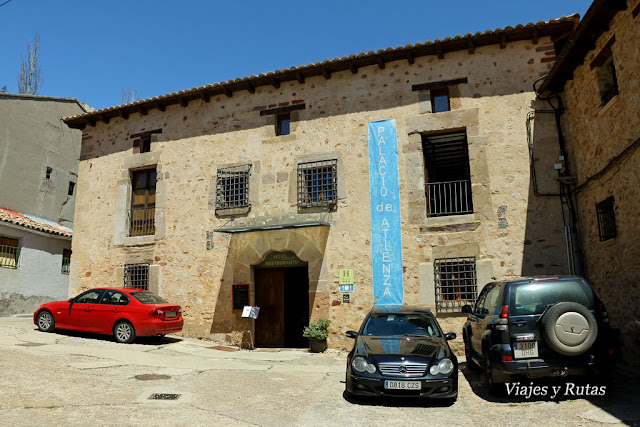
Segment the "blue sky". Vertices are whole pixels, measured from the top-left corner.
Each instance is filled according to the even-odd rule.
[[[137,87],[138,98],[146,98],[203,85],[351,54],[490,29],[547,20],[578,12],[582,17],[590,5],[591,0],[483,1],[382,1],[353,2],[342,0],[281,2],[236,0],[223,2],[195,0],[172,1],[156,0],[101,1],[89,0],[12,0],[0,8],[0,87],[6,85],[9,92],[17,92],[16,80],[27,45],[38,32],[41,40],[41,64],[44,81],[41,95],[77,98],[98,109],[121,104],[123,88]]]

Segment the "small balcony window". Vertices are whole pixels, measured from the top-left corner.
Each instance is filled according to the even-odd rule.
[[[0,267],[13,268],[19,267],[19,240],[5,237],[0,237]]]
[[[156,168],[152,169],[135,171],[132,174],[132,199],[131,208],[128,213],[129,223],[129,236],[136,236],[151,235],[155,234],[155,206],[156,184]]]
[[[427,202],[427,217],[458,215],[473,213],[469,160],[466,132],[455,132],[451,133],[423,136],[423,151],[425,166],[425,194]]]

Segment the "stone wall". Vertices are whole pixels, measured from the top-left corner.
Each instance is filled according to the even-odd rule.
[[[640,138],[640,33],[640,16],[633,17],[632,12],[639,2],[630,0],[628,9],[617,13],[609,28],[598,40],[594,49],[587,54],[583,64],[576,69],[571,80],[567,82],[563,95],[567,111],[564,116],[563,125],[568,135],[573,171],[579,185],[602,170],[618,155]],[[587,185],[579,192],[577,199],[588,278],[607,307],[612,326],[622,331],[623,355],[626,360],[637,362],[640,352],[640,286],[637,279],[640,274],[640,230],[637,219],[640,208],[638,189],[640,182],[640,154],[636,151],[614,163],[611,169]],[[598,85],[598,69],[590,67],[596,58],[614,36],[616,40],[611,47],[619,93],[603,106]],[[600,242],[596,204],[613,195],[617,237]]]
[[[479,289],[494,278],[527,274],[557,274],[567,272],[559,203],[531,196],[525,116],[533,107],[532,82],[549,69],[550,38],[541,38],[537,44],[527,41],[475,48],[473,55],[465,51],[447,53],[443,60],[433,56],[416,58],[414,64],[402,61],[361,68],[354,74],[348,71],[280,85],[256,87],[254,95],[246,92],[166,107],[164,113],[156,109],[124,119],[119,117],[84,130],[76,206],[71,283],[72,293],[97,285],[122,285],[122,265],[139,259],[151,264],[156,278],[151,287],[184,307],[185,333],[241,343],[253,326],[229,308],[232,283],[253,283],[253,266],[271,251],[291,250],[309,265],[311,319],[327,315],[331,321],[330,346],[345,349],[352,344],[344,335],[347,330],[356,329],[372,305],[368,144],[367,122],[394,118],[397,122],[401,200],[404,302],[435,308],[433,260],[444,256],[476,256]],[[473,214],[427,219],[421,135],[450,130],[467,131],[474,210]],[[328,157],[338,159],[338,201],[336,209],[298,209],[296,197],[296,163]],[[156,235],[127,238],[125,213],[130,205],[130,169],[157,167]],[[213,199],[217,167],[252,163],[250,211],[234,215],[216,215]],[[453,111],[431,114],[426,94],[413,91],[411,85],[467,77],[468,81],[451,89]],[[260,116],[260,110],[304,103],[305,108],[292,113],[291,135],[276,136],[273,116]],[[330,225],[229,234],[214,231],[230,227],[255,227],[313,221]],[[351,303],[343,303],[338,288],[338,269],[353,268],[356,282]],[[156,129],[150,153],[134,154],[131,135]],[[447,316],[448,330],[459,334],[464,316]],[[531,212],[547,213],[544,230],[531,221]],[[554,160],[542,152],[540,161],[549,165]]]

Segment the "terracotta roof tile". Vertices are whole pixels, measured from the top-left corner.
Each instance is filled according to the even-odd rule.
[[[160,104],[167,105],[178,103],[181,96],[189,101],[198,99],[201,94],[213,95],[224,94],[223,90],[237,91],[249,88],[246,83],[256,86],[271,84],[272,78],[284,81],[295,80],[294,74],[299,74],[305,77],[320,75],[319,69],[326,67],[331,72],[347,70],[349,61],[357,61],[356,67],[375,65],[377,60],[390,61],[405,59],[408,54],[417,56],[432,55],[438,46],[446,52],[468,48],[467,41],[472,41],[479,46],[500,43],[496,39],[503,35],[507,36],[507,40],[520,40],[531,38],[534,30],[541,36],[567,32],[567,28],[573,30],[579,21],[579,14],[575,14],[536,23],[519,24],[514,27],[509,26],[472,34],[468,33],[464,36],[447,37],[443,40],[438,38],[433,41],[418,42],[401,46],[360,53],[298,66],[234,79],[183,90],[130,103],[106,108],[84,114],[63,118],[70,127],[83,128],[85,124],[116,116],[120,110],[127,113],[139,112],[142,105],[153,108]]]
[[[33,215],[19,213],[5,208],[0,208],[0,221],[10,223],[38,231],[66,237],[72,237],[72,229],[68,228],[57,222]]]

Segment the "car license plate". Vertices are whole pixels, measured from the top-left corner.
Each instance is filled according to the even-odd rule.
[[[165,312],[165,317],[169,318],[172,317],[176,317],[176,312]]]
[[[384,389],[407,390],[421,390],[421,381],[394,381],[386,380],[384,384]]]
[[[526,342],[514,342],[514,357],[519,359],[521,358],[525,358],[538,357],[538,350],[537,341],[530,341]]]

